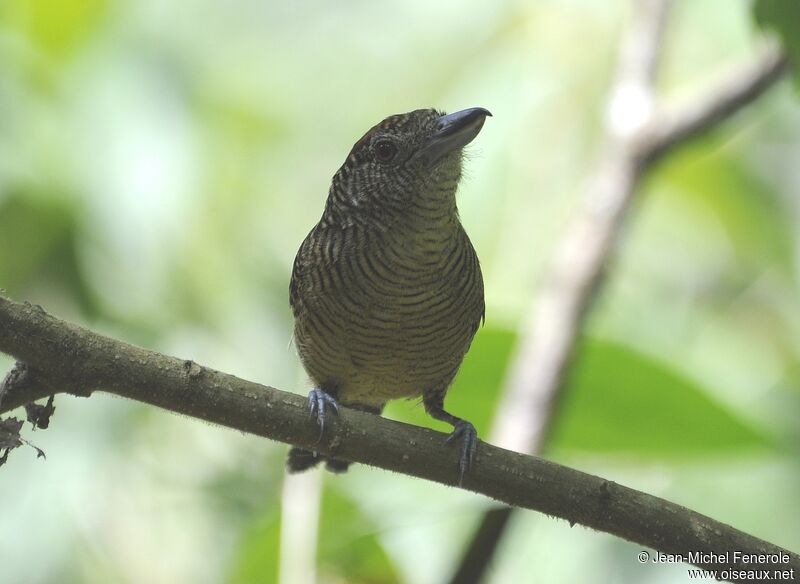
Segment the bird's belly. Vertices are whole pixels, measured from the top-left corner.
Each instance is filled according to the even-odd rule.
[[[455,374],[469,344],[468,331],[456,331],[454,326],[432,326],[424,322],[414,329],[408,321],[393,329],[384,329],[384,335],[377,335],[369,342],[353,340],[347,343],[353,368],[351,375],[342,388],[342,399],[360,402],[386,401],[392,399],[417,396],[429,389],[448,386]]]
[[[304,360],[315,382],[334,387],[341,402],[380,406],[392,399],[418,396],[433,389],[445,389],[455,375],[474,334],[476,318],[474,314],[478,300],[459,295],[456,288],[432,281],[391,294],[368,294],[363,292],[331,298],[324,309],[330,316],[327,321],[335,324],[326,333],[325,346],[338,354],[327,356],[328,367],[319,367],[321,360],[314,352],[319,350],[308,346]],[[298,337],[307,337],[298,329]]]

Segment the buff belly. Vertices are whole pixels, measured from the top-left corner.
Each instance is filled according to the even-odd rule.
[[[381,407],[389,400],[420,396],[427,391],[444,391],[455,375],[474,334],[474,320],[459,318],[464,310],[474,310],[478,300],[455,294],[453,286],[443,286],[440,281],[434,290],[405,290],[403,295],[362,298],[355,302],[332,297],[311,305],[296,323],[295,335],[301,357],[314,384],[333,393],[342,403]],[[319,310],[325,314],[325,318],[320,318]]]

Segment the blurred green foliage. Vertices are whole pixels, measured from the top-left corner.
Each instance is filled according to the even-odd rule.
[[[515,339],[515,332],[486,325],[475,338],[469,352],[470,358],[465,360],[446,398],[448,407],[473,423],[481,436],[486,436],[493,420],[494,411],[500,396],[506,371]],[[433,427],[441,431],[448,431],[449,425],[431,420],[418,400],[412,400],[414,407],[409,407],[409,402],[390,402],[387,407],[386,415],[408,423]]]
[[[710,392],[681,374],[675,367],[617,343],[592,339],[584,342],[579,352],[567,388],[552,441],[555,448],[576,449],[588,452],[634,455],[651,461],[661,459],[685,462],[723,454],[732,456],[770,446],[771,440],[767,435],[747,424],[709,396]]]
[[[253,521],[245,532],[238,546],[237,555],[232,574],[229,580],[230,584],[251,584],[277,582],[280,544],[280,515],[275,508],[271,507],[267,516],[258,517],[258,521]]]
[[[378,527],[361,512],[357,502],[352,499],[353,494],[336,488],[327,488],[324,493],[319,526],[321,533],[318,564],[321,572],[329,572],[333,578],[340,574],[346,574],[351,582],[389,583],[397,581],[398,576],[378,537]]]
[[[518,333],[555,242],[598,156],[600,119],[629,4],[620,0],[371,3],[360,0],[297,3],[129,0],[6,0],[0,11],[0,289],[106,333],[284,389],[308,390],[290,341],[287,287],[292,257],[321,212],[330,179],[356,138],[384,115],[420,107],[488,107],[494,115],[470,150],[459,200],[461,216],[481,258],[486,282],[487,318],[446,400],[450,410],[474,422],[482,438],[489,436]],[[547,456],[676,501],[789,548],[800,549],[799,508],[800,380],[800,117],[795,96],[783,85],[737,116],[664,160],[647,178],[581,340]],[[110,582],[262,583],[286,578],[285,527],[303,521],[318,535],[295,561],[313,562],[319,582],[438,582],[447,576],[486,501],[476,496],[365,468],[322,480],[301,514],[284,502],[298,484],[283,476],[284,447],[99,394],[88,400],[60,396],[50,429],[29,437],[49,455],[46,463],[18,453],[0,472],[0,496],[12,502],[0,516],[0,532],[13,535],[0,546],[3,584]],[[589,560],[595,577],[616,582],[678,581],[681,570],[632,571],[636,548],[532,514],[521,515],[495,563],[490,581],[584,581]],[[724,0],[676,1],[658,90],[667,98],[695,91],[730,61],[751,56],[763,43],[748,6]],[[797,54],[797,1],[756,0],[758,23],[775,28],[792,53]],[[390,417],[447,431],[414,402],[399,401],[386,408]]]
[[[4,25],[24,33],[32,44],[38,47],[50,58],[57,60],[69,60],[81,49],[92,35],[98,31],[108,8],[108,2],[104,0],[9,0],[0,6],[0,20]]]
[[[729,239],[737,266],[736,277],[748,281],[755,277],[765,263],[782,270],[785,275],[792,274],[794,257],[794,233],[795,225],[791,216],[786,214],[784,209],[785,201],[773,190],[768,181],[755,174],[730,151],[725,149],[710,156],[703,156],[705,151],[716,143],[712,140],[703,145],[688,145],[672,157],[660,171],[661,177],[673,187],[677,196],[706,208],[712,212]]]
[[[0,202],[0,279],[9,294],[16,295],[30,287],[39,286],[55,287],[63,294],[75,300],[87,315],[91,316],[94,311],[91,292],[83,278],[79,258],[79,242],[81,237],[78,211],[64,197],[46,197],[27,191],[8,191]]]
[[[761,26],[772,29],[780,36],[781,41],[793,64],[794,70],[793,74],[796,83],[800,84],[800,4],[794,0],[756,0],[753,6],[755,20]]]

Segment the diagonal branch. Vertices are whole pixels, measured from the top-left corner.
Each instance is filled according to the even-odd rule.
[[[582,204],[557,246],[534,309],[524,326],[497,414],[494,440],[504,447],[528,453],[541,453],[560,402],[564,379],[589,307],[602,281],[641,178],[661,158],[682,144],[713,128],[755,100],[786,75],[789,67],[785,54],[775,48],[736,69],[693,99],[662,109],[654,108],[653,84],[670,0],[642,0],[636,3],[634,18],[620,55],[616,80],[611,91],[608,107],[605,154],[586,190]],[[451,580],[452,584],[478,583],[488,565],[512,515],[512,508],[494,508],[485,513]]]
[[[754,101],[789,72],[790,67],[787,55],[776,47],[772,47],[748,63],[741,64],[700,94],[685,102],[666,107],[655,116],[650,126],[643,130],[643,143],[642,148],[648,164],[659,159],[678,145],[708,131]]]
[[[56,319],[37,306],[21,304],[0,296],[0,350],[25,362],[47,377],[51,386],[108,392],[194,417],[326,454],[453,486],[458,482],[457,453],[445,443],[445,434],[345,408],[330,425],[323,440],[319,441],[317,426],[309,418],[305,398],[251,382],[194,363],[139,348]],[[463,481],[466,488],[510,505],[532,509],[633,541],[663,552],[688,557],[689,552],[706,551],[721,555],[732,550],[764,554],[777,554],[787,559],[780,567],[800,570],[800,556],[668,501],[545,460],[481,443],[475,464]],[[45,385],[31,385],[0,406],[0,413],[46,395]],[[707,569],[753,569],[755,564],[745,564],[728,553],[729,560],[701,566]]]
[[[528,452],[538,451],[543,443],[559,397],[559,391],[587,307],[601,278],[642,172],[639,133],[650,119],[654,101],[652,87],[670,0],[643,0],[638,2],[629,34],[623,43],[615,82],[607,108],[603,157],[594,176],[588,181],[580,209],[566,229],[547,271],[536,308],[528,320],[507,381],[507,388],[497,414],[496,440],[505,447]]]
[[[633,3],[632,21],[623,40],[614,81],[607,106],[604,155],[593,178],[588,183],[581,208],[567,227],[556,249],[539,294],[538,303],[525,322],[497,412],[493,440],[506,448],[531,453],[541,452],[561,400],[562,381],[573,352],[583,318],[614,244],[642,170],[637,148],[637,133],[649,119],[653,109],[653,87],[671,0],[638,0]],[[493,508],[485,512],[451,579],[451,584],[472,584],[480,582],[511,519],[513,508]]]

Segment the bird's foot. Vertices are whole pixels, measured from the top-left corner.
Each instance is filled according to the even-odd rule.
[[[450,443],[459,439],[461,440],[462,444],[461,456],[459,462],[459,485],[461,485],[466,471],[471,467],[477,447],[478,441],[477,432],[473,424],[465,420],[458,420],[454,425],[454,431],[447,437],[446,442]]]
[[[324,431],[327,408],[329,405],[331,410],[338,415],[338,404],[335,398],[323,390],[315,387],[308,395],[308,403],[311,416],[316,417],[316,421],[320,429],[320,433],[318,443],[322,439]]]

